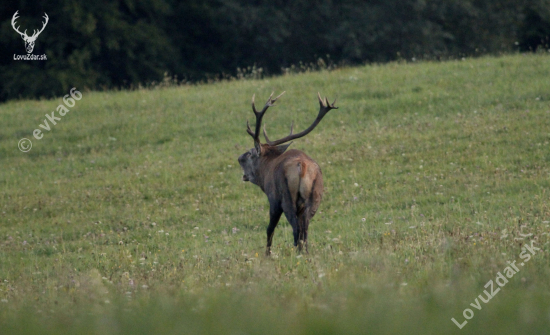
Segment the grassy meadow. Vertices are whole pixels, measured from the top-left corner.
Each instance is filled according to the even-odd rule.
[[[82,91],[82,99],[38,140],[31,135],[63,99],[12,102],[0,106],[0,334],[400,334],[547,334],[550,324],[550,57],[542,53],[439,62],[395,63],[287,75],[260,80],[235,80],[207,84],[109,92]],[[246,120],[254,120],[249,101],[254,92],[258,106],[272,93],[288,92],[266,114],[263,121],[272,138],[285,136],[293,119],[296,131],[306,128],[318,114],[317,92],[337,101],[338,110],[332,110],[312,133],[291,145],[317,160],[323,171],[325,196],[309,230],[309,254],[298,254],[293,247],[292,229],[283,216],[276,230],[271,258],[264,257],[268,209],[267,199],[258,187],[242,181],[237,156],[254,146],[246,131]],[[510,260],[520,268],[486,304],[480,301],[487,282],[503,272]],[[526,244],[538,248],[527,263],[519,257]],[[23,153],[16,146],[21,137],[33,142],[31,151]],[[460,330],[451,319],[463,324],[467,309],[468,322]]]

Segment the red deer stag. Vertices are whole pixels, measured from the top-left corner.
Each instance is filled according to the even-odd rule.
[[[273,92],[260,112],[255,109],[254,96],[252,98],[252,109],[256,117],[255,132],[251,130],[247,120],[247,131],[254,139],[254,147],[240,156],[238,160],[244,172],[243,181],[248,181],[260,187],[267,196],[270,204],[270,220],[267,230],[267,238],[266,255],[270,255],[270,250],[275,229],[283,212],[293,229],[294,245],[301,251],[304,244],[307,252],[307,236],[310,219],[315,215],[321,201],[323,190],[323,183],[321,169],[315,161],[301,151],[293,149],[286,151],[291,143],[285,145],[281,144],[304,136],[311,132],[331,109],[338,109],[334,106],[335,100],[331,105],[326,97],[324,101],[318,93],[320,107],[318,115],[314,122],[305,130],[293,135],[293,126],[291,126],[290,134],[284,138],[274,141],[269,140],[264,127],[265,144],[261,144],[259,137],[262,119],[267,109],[272,106],[278,98],[282,96],[284,92],[272,100]]]

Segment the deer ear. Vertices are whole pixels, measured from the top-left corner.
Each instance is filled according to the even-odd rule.
[[[281,154],[285,152],[292,143],[291,141],[289,144],[285,145],[280,145],[275,147],[279,154]]]

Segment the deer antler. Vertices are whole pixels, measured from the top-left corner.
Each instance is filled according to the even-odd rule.
[[[44,30],[46,26],[49,21],[49,18],[47,14],[45,12],[43,17],[45,20],[45,22],[43,22],[43,26],[37,33],[35,29],[34,32],[32,36],[30,37],[34,38],[38,37],[43,30]]]
[[[269,140],[264,125],[264,135],[267,144],[271,146],[275,146],[289,141],[295,139],[302,137],[306,135],[314,129],[328,112],[333,109],[337,109],[339,108],[334,106],[336,99],[334,101],[331,105],[327,98],[322,99],[318,92],[318,96],[320,107],[318,115],[314,122],[305,130],[297,134],[293,134],[293,125],[291,126],[291,130],[289,135],[285,137],[278,140],[272,141]]]
[[[16,20],[20,17],[16,16],[18,15],[18,11],[16,11],[12,18],[12,21],[11,21],[13,29],[18,33],[23,36],[23,35],[29,37],[26,34],[26,29],[23,33],[19,31],[19,27],[16,27]]]
[[[35,28],[35,30],[33,30],[33,35],[29,37],[26,33],[26,29],[24,32],[20,32],[19,29],[20,26],[16,27],[16,21],[19,17],[18,15],[18,11],[16,11],[12,18],[12,21],[11,21],[13,29],[22,36],[26,36],[26,40],[35,40],[45,28],[48,22],[49,22],[49,18],[47,14],[45,12],[43,17],[45,20],[42,27],[38,32]]]
[[[268,108],[274,105],[275,101],[283,95],[286,92],[284,91],[274,99],[272,99],[274,92],[271,94],[262,110],[259,113],[256,109],[255,104],[254,98],[255,100],[255,95],[253,95],[252,100],[252,109],[256,117],[255,131],[253,133],[250,127],[248,120],[247,121],[247,133],[253,137],[256,149],[259,150],[260,148],[260,142],[259,137],[261,126],[262,119],[264,115]]]

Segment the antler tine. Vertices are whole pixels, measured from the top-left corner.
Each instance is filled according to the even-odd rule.
[[[266,128],[264,123],[263,128],[263,133],[267,144],[271,143],[271,141],[270,141],[266,132]],[[293,130],[294,122],[292,122],[291,125],[290,129],[290,133],[289,136],[293,135]]]
[[[277,100],[283,95],[287,92],[285,91],[284,91],[280,94],[276,97],[277,98],[271,100],[272,104],[273,103]],[[271,99],[271,96],[270,97]]]
[[[281,144],[289,141],[295,139],[305,136],[315,128],[326,114],[332,109],[338,109],[334,106],[336,99],[331,106],[330,102],[329,104],[328,98],[322,98],[318,91],[318,98],[320,106],[319,112],[317,117],[314,121],[308,128],[301,132],[293,135],[293,126],[291,126],[291,133],[287,136],[278,140],[274,141],[269,141],[266,136],[267,145],[273,146]],[[264,137],[265,135],[265,127],[264,129]]]
[[[271,99],[274,93],[275,92],[272,92],[261,111],[258,113],[255,110],[255,112],[257,115],[260,114],[260,118],[262,118],[266,110],[271,106],[273,106],[273,104],[271,104],[275,101]]]
[[[265,112],[269,107],[274,106],[274,103],[287,91],[283,91],[282,93],[273,99],[272,98],[272,97],[274,93],[273,91],[270,96],[266,102],[265,106],[264,107],[260,113],[261,114],[265,113]]]
[[[19,31],[20,26],[16,27],[16,20],[19,18],[18,13],[18,9],[13,16],[12,19],[12,26],[16,32],[20,34],[21,35],[26,35],[26,29],[24,33],[23,33]]]
[[[257,116],[258,113],[255,107],[255,94],[253,94],[252,101],[252,107],[254,114],[256,114]]]
[[[247,132],[252,136],[254,136],[254,134],[251,129],[249,123],[248,119],[247,121]]]
[[[252,108],[254,113],[256,117],[256,123],[255,130],[253,133],[247,120],[247,132],[253,137],[255,144],[259,145],[260,142],[259,137],[261,128],[261,124],[262,120],[264,114],[268,108],[274,105],[275,101],[281,97],[285,92],[284,90],[283,92],[273,99],[274,92],[272,92],[261,111],[259,113],[255,106],[255,94],[253,95],[252,100]]]
[[[255,109],[255,104],[254,97],[255,99],[255,94],[253,95],[252,100],[252,107],[255,114],[260,114],[264,113],[267,109],[268,108],[274,105],[275,101],[283,95],[286,91],[284,91],[274,99],[272,99],[274,92],[271,93],[264,106],[264,107],[261,112],[257,112],[256,107]]]
[[[270,103],[271,101],[271,99],[274,93],[274,92],[273,90],[266,102],[266,105]]]
[[[41,33],[45,28],[48,22],[49,22],[49,18],[47,14],[45,13],[43,14],[46,14],[42,17],[45,19],[45,22],[43,22],[43,26],[40,30],[33,34],[33,36],[37,36],[41,34]]]
[[[270,142],[266,132],[266,128],[264,123],[263,130],[263,132],[265,140],[266,140],[266,143],[269,143]]]
[[[12,19],[12,25],[15,25],[15,21],[19,18],[18,13],[18,9],[13,16]]]

